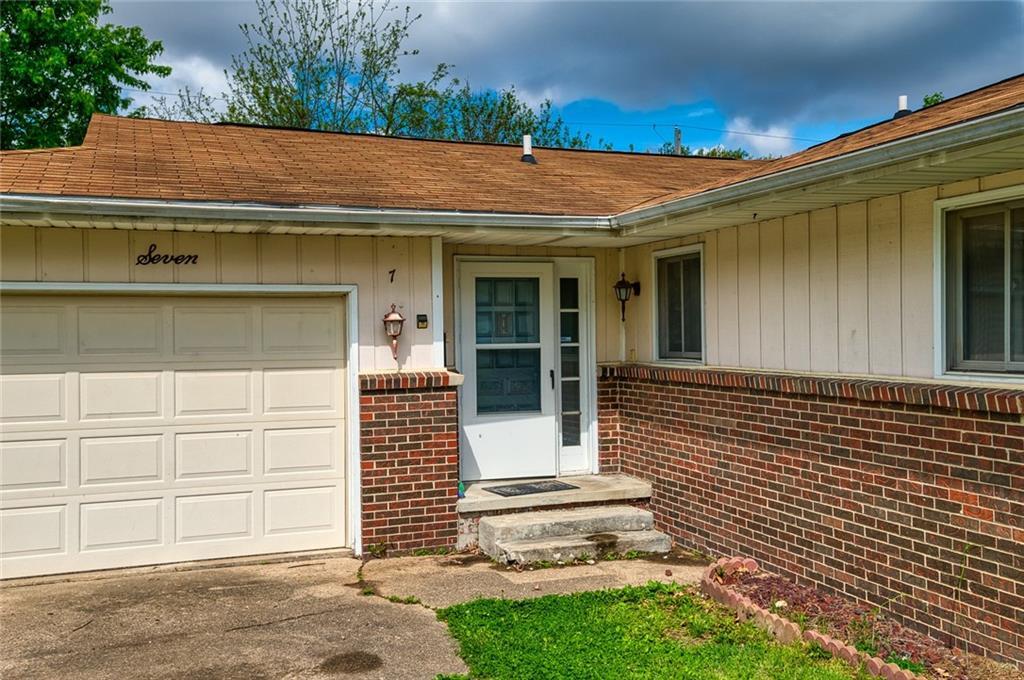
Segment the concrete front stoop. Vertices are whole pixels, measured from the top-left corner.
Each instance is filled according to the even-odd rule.
[[[560,510],[525,512],[480,518],[479,527],[479,546],[482,552],[501,563],[512,564],[524,564],[546,561],[553,562],[602,557],[609,554],[624,554],[632,551],[647,553],[666,553],[671,549],[672,541],[668,536],[655,530],[652,512],[627,505],[608,505]]]

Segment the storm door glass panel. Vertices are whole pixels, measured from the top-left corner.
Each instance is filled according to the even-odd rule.
[[[559,282],[560,286],[559,319],[561,404],[560,408],[562,440],[562,446],[579,446],[581,441],[580,365],[579,308],[579,280],[575,278],[561,278]]]
[[[1011,350],[1011,362],[1024,362],[1024,208],[1011,210],[1011,262],[1010,266],[1011,292],[1010,306],[1011,310],[1011,326],[1010,330]]]
[[[962,328],[963,358],[968,361],[1005,362],[1005,297],[1006,271],[1005,267],[1006,251],[1005,213],[1001,211],[996,213],[974,217],[965,217],[962,222]]]
[[[539,278],[477,278],[475,296],[476,311],[477,411],[482,414],[541,412],[541,355],[539,331],[540,311]]]

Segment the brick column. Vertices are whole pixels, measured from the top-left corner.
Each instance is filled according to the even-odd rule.
[[[461,375],[436,370],[436,372],[372,373],[360,375],[361,486],[362,504],[362,545],[364,550],[384,548],[391,552],[406,552],[420,548],[454,547],[457,534],[456,500],[459,477],[457,387],[462,381]]]

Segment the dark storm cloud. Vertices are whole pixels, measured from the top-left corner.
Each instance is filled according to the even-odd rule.
[[[499,87],[513,83],[530,98],[551,97],[558,104],[589,97],[609,100],[626,109],[650,109],[674,103],[710,99],[728,116],[745,116],[755,125],[876,115],[894,108],[896,96],[906,92],[917,103],[923,94],[941,89],[949,96],[1024,71],[1024,6],[1021,2],[693,3],[582,2],[544,3],[449,3],[412,3],[423,15],[408,43],[422,54],[408,61],[403,75],[421,78],[437,61],[455,63],[457,74],[478,87]],[[256,15],[249,3],[115,2],[114,21],[143,25],[150,37],[163,39],[170,57],[200,56],[221,67],[243,46],[236,25]]]

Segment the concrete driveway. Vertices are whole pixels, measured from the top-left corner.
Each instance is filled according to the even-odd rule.
[[[296,562],[215,568],[180,572],[125,572],[100,579],[7,586],[0,589],[0,676],[7,680],[18,678],[240,678],[433,678],[439,673],[466,673],[466,668],[456,654],[456,646],[432,611],[421,606],[394,604],[379,597],[361,595],[356,579],[360,561],[342,556]]]

